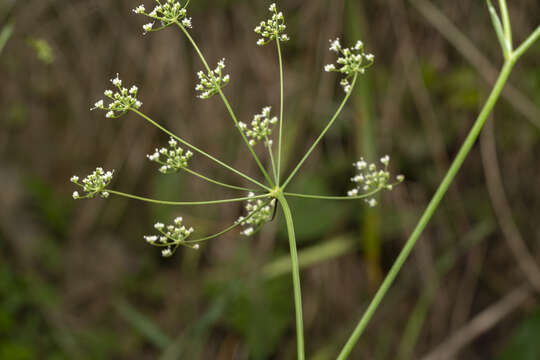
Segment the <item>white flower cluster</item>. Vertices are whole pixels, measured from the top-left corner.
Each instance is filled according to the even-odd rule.
[[[172,173],[188,167],[188,162],[193,155],[193,153],[189,150],[184,153],[184,150],[178,146],[178,143],[172,136],[168,143],[169,145],[169,149],[165,148],[157,149],[156,148],[154,154],[148,154],[147,157],[149,160],[157,163],[162,165],[159,169],[160,172],[164,174]],[[163,156],[164,160],[161,160]]]
[[[374,61],[374,54],[365,54],[364,49],[364,44],[358,40],[354,47],[350,48],[343,48],[338,37],[336,40],[330,40],[331,45],[330,50],[335,52],[340,55],[337,61],[337,65],[333,64],[329,64],[325,66],[325,72],[338,72],[346,76],[340,82],[347,94],[351,90],[351,86],[349,82],[350,77],[357,73],[364,74],[366,69],[372,65]]]
[[[129,89],[122,87],[122,80],[119,79],[119,75],[117,74],[116,78],[110,80],[117,89],[117,91],[107,90],[103,94],[112,101],[107,105],[105,105],[104,100],[97,101],[91,109],[92,110],[98,109],[107,111],[106,118],[118,118],[124,115],[129,109],[138,109],[142,106],[142,102],[137,99],[138,87],[134,85]]]
[[[272,18],[262,22],[253,30],[262,37],[257,41],[257,45],[262,46],[267,44],[272,41],[276,39],[280,41],[285,42],[291,40],[287,34],[283,33],[286,29],[286,27],[283,13],[277,11],[276,3],[270,4],[269,10],[272,14]]]
[[[241,216],[236,222],[245,227],[247,227],[240,233],[243,235],[250,236],[258,232],[263,225],[268,222],[271,221],[274,213],[275,205],[275,199],[272,199],[270,202],[259,199],[248,199],[245,208],[247,212],[247,216]],[[248,197],[254,197],[255,193],[249,193]]]
[[[148,235],[143,238],[150,244],[158,247],[162,247],[162,257],[169,257],[173,255],[177,248],[181,245],[195,249],[199,248],[199,244],[191,245],[185,244],[185,241],[194,231],[193,227],[187,228],[183,225],[183,217],[177,217],[171,225],[166,226],[162,223],[158,222],[153,226],[161,235]]]
[[[357,174],[350,180],[355,184],[355,188],[349,191],[348,192],[348,196],[355,197],[364,194],[374,194],[385,189],[391,191],[396,184],[404,181],[404,175],[399,175],[396,177],[397,183],[390,184],[390,174],[388,170],[390,158],[387,154],[379,160],[384,165],[384,169],[379,169],[375,163],[368,163],[362,158],[357,162],[352,165],[357,169]],[[365,200],[371,207],[377,206],[377,201],[373,198],[369,198]]]
[[[144,5],[140,5],[133,10],[134,13],[144,15],[160,22],[161,24],[158,28],[154,28],[155,22],[148,23],[143,26],[144,33],[160,30],[174,23],[178,23],[185,27],[190,28],[192,27],[192,19],[187,17],[187,12],[186,8],[189,2],[188,0],[183,6],[178,0],[168,0],[163,4],[158,0],[155,1],[158,3],[150,13],[147,13]]]
[[[218,93],[220,89],[224,87],[229,83],[230,77],[228,74],[224,75],[223,71],[225,68],[225,59],[220,60],[217,65],[217,66],[214,70],[207,73],[206,75],[203,71],[199,71],[197,75],[200,81],[198,85],[194,88],[201,93],[197,96],[202,99],[207,99],[213,96]]]
[[[238,126],[242,132],[244,132],[249,139],[250,137],[249,143],[252,147],[259,141],[264,140],[266,145],[271,146],[273,141],[268,139],[272,132],[271,126],[278,122],[278,117],[271,117],[271,107],[267,107],[263,108],[261,114],[256,114],[253,119],[251,123],[251,129],[248,128],[247,124],[239,121]]]
[[[111,181],[113,177],[114,170],[110,171],[104,171],[102,167],[98,167],[93,173],[89,175],[80,182],[78,176],[72,176],[70,180],[73,183],[81,187],[86,194],[81,196],[78,191],[73,192],[73,199],[93,198],[98,194],[102,196],[100,197],[107,198],[109,195],[108,191],[104,191]]]

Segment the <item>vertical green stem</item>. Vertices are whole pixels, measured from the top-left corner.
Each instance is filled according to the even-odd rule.
[[[512,36],[512,31],[511,26],[510,19],[507,7],[506,0],[499,0],[499,5],[501,13],[504,31],[507,44],[509,51],[511,52],[513,51]]]
[[[275,196],[281,205],[285,217],[288,233],[290,248],[290,252],[292,267],[293,286],[294,292],[294,298],[296,318],[297,346],[298,356],[298,360],[305,360],[303,325],[303,318],[302,303],[300,279],[298,258],[293,221],[291,212],[287,200],[281,191]]]
[[[276,164],[274,158],[272,147],[269,140],[267,136],[265,136],[265,145],[269,153],[270,160],[272,169],[274,176],[276,186],[278,183],[278,173],[276,168]]]
[[[277,48],[278,52],[279,63],[280,73],[280,108],[279,129],[278,148],[277,171],[276,185],[279,187],[280,183],[281,165],[282,141],[283,116],[284,108],[284,88],[283,71],[283,67],[281,50],[280,43],[279,39],[276,39]]]
[[[432,199],[423,214],[419,222],[396,260],[390,270],[355,329],[336,360],[346,360],[374,314],[408,257],[415,245],[418,239],[429,222],[466,158],[476,141],[486,121],[501,93],[515,63],[515,57],[511,57],[505,64],[487,101],[467,137],[451,166]]]

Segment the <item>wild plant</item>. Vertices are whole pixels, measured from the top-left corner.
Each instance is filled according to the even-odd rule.
[[[270,106],[265,106],[248,121],[239,121],[223,89],[232,81],[226,70],[226,60],[221,58],[213,69],[189,32],[194,23],[188,13],[189,0],[156,0],[156,4],[150,12],[142,4],[132,11],[151,20],[142,27],[144,35],[172,27],[178,28],[192,46],[204,68],[196,74],[200,82],[194,87],[201,100],[217,96],[221,99],[239,135],[264,179],[259,181],[199,148],[168,130],[142,111],[143,103],[139,99],[138,86],[125,86],[118,74],[111,80],[112,88],[104,92],[105,99],[97,101],[90,110],[104,110],[106,118],[116,119],[132,112],[171,137],[168,144],[147,155],[148,160],[157,164],[159,173],[166,174],[186,172],[214,185],[237,191],[242,195],[234,198],[190,202],[157,200],[121,192],[110,188],[114,173],[98,167],[94,172],[81,180],[75,175],[70,180],[81,189],[73,193],[73,199],[119,196],[151,203],[175,206],[204,205],[245,202],[245,213],[228,227],[214,234],[199,236],[194,228],[184,223],[183,217],[177,217],[168,224],[159,221],[154,224],[154,233],[143,237],[148,244],[160,248],[164,257],[171,257],[180,247],[197,250],[206,242],[234,230],[241,229],[240,235],[249,236],[256,234],[267,223],[272,220],[279,207],[282,211],[287,228],[292,268],[293,294],[295,309],[298,359],[305,359],[300,276],[293,216],[287,200],[293,197],[334,201],[339,200],[361,200],[372,207],[377,205],[376,195],[384,191],[391,191],[393,187],[404,181],[404,175],[393,177],[389,173],[390,158],[387,154],[376,161],[368,161],[362,158],[353,163],[354,172],[351,176],[352,187],[344,196],[292,193],[286,189],[340,115],[361,77],[374,63],[374,55],[368,53],[360,40],[346,48],[338,38],[330,41],[329,49],[337,55],[336,63],[324,66],[325,71],[340,74],[344,97],[337,109],[319,135],[287,176],[283,176],[282,143],[286,123],[284,113],[284,89],[282,47],[290,40],[284,15],[274,3],[269,6],[270,17],[256,26],[253,31],[260,37],[255,44],[262,46],[271,44],[275,46],[279,65],[280,93],[279,111],[274,115]],[[513,49],[510,22],[505,0],[499,0],[502,23],[492,4],[487,0],[488,6],[505,60],[498,79],[486,103],[451,166],[421,218],[357,326],[337,358],[347,358],[430,220],[475,142],[498,98],[516,62],[540,36],[540,26],[517,49]],[[228,184],[190,169],[190,162],[201,156],[237,175],[246,184]],[[257,154],[261,151],[267,152],[269,160],[265,163]]]

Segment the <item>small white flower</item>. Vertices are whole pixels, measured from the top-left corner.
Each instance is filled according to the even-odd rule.
[[[143,29],[145,33],[150,32],[152,30],[154,23],[152,22],[153,23],[148,23],[144,25],[143,24]]]
[[[405,180],[405,176],[403,175],[398,175],[396,178],[398,182],[403,182]]]
[[[133,9],[133,12],[137,14],[144,14],[146,10],[145,11],[145,6],[143,5],[139,5],[137,8]]]
[[[198,250],[200,249],[200,245],[199,244],[195,244],[193,247],[193,249]]]
[[[74,177],[73,175],[70,179],[70,181],[74,183],[78,182],[79,178],[79,177],[74,175]]]
[[[276,12],[276,5],[277,4],[273,3],[269,6],[269,11],[272,12]]]
[[[366,201],[370,207],[375,207],[377,205],[377,201],[373,198],[372,198],[368,200],[366,200]]]
[[[113,118],[114,116],[114,112],[112,111],[110,111],[106,113],[106,118]]]
[[[112,97],[113,93],[113,91],[111,90],[105,90],[104,93],[104,95],[108,97]]]
[[[387,154],[386,156],[382,157],[380,160],[383,165],[388,166],[389,164],[390,158]]]
[[[76,191],[74,191],[72,195],[73,199],[77,200],[78,198],[79,200],[80,196],[78,192]]]
[[[162,229],[166,226],[162,223],[159,222],[154,224],[154,228],[158,230],[164,230]]]
[[[170,257],[172,256],[172,252],[170,248],[167,248],[162,250],[162,256],[165,257]]]
[[[182,21],[182,25],[188,28],[192,28],[192,19],[190,18],[184,18]]]
[[[133,95],[137,93],[138,89],[138,87],[134,85],[130,88],[129,93]]]
[[[112,79],[111,80],[111,81],[115,86],[120,87],[122,84],[122,80],[119,79],[119,74],[117,74],[116,78]]]
[[[335,71],[336,69],[335,65],[333,64],[327,64],[325,67],[325,71],[328,72]]]

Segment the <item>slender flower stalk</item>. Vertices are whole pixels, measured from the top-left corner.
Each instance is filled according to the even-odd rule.
[[[209,66],[204,56],[194,40],[184,26],[180,22],[176,22],[176,24],[182,31],[195,50],[202,62],[204,66],[208,73],[213,73]],[[255,152],[253,148],[244,134],[240,131],[242,138],[248,147],[259,168],[271,187],[274,185],[266,170]],[[237,118],[220,86],[216,85],[215,91],[219,94],[226,107],[228,112],[237,128],[239,127]]]
[[[233,172],[247,180],[257,185],[266,190],[270,190],[270,188],[236,169],[219,160],[213,156],[207,153],[177,136],[159,124],[143,113],[135,109],[129,109],[162,131],[175,139],[186,146],[195,151],[206,157],[227,169]]]
[[[120,196],[149,203],[153,203],[157,204],[175,206],[191,206],[206,205],[225,204],[246,201],[252,199],[262,199],[267,198],[271,195],[267,194],[249,196],[236,198],[216,200],[202,201],[169,201],[159,200],[143,197],[125,193],[119,191],[104,189],[103,191],[109,194]]]

